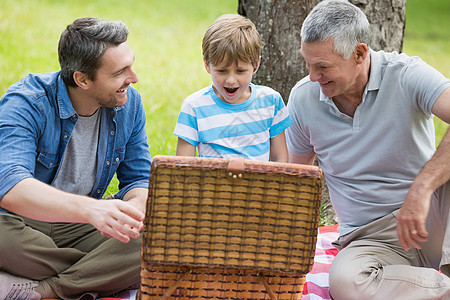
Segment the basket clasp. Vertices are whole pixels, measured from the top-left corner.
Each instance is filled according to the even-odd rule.
[[[227,178],[232,181],[236,181],[244,178],[244,173],[245,169],[244,158],[240,157],[242,158],[236,158],[230,159],[227,167],[226,174]]]

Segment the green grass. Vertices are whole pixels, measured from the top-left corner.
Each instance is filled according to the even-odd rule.
[[[201,54],[201,40],[206,29],[220,14],[237,12],[238,0],[151,0],[130,2],[114,0],[20,0],[2,0],[2,7],[9,8],[0,10],[0,94],[4,93],[9,86],[30,72],[51,72],[59,69],[57,54],[57,44],[64,27],[78,17],[93,16],[110,20],[121,20],[127,24],[130,30],[129,42],[136,55],[134,67],[140,79],[136,86],[143,98],[147,116],[146,126],[152,155],[163,154],[175,155],[176,139],[172,134],[182,100],[188,95],[210,83],[210,78],[204,69]],[[418,55],[445,75],[450,77],[450,37],[447,24],[450,13],[450,0],[407,0],[407,15],[406,32],[403,51],[410,55]],[[446,130],[447,124],[436,121],[438,142]],[[110,187],[108,194],[115,192],[117,183],[115,180]]]
[[[446,0],[407,0],[406,9],[406,23],[404,44],[403,51],[409,55],[415,55],[419,56],[429,64],[437,69],[448,78],[450,75],[450,36],[449,26],[450,8],[450,1]],[[435,117],[436,135],[436,144],[439,144],[448,127],[448,125]]]

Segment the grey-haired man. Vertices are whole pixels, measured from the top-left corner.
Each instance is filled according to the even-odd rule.
[[[448,216],[450,201],[450,132],[446,135],[435,153],[433,114],[449,124],[450,120],[450,81],[437,71],[418,58],[396,53],[376,52],[369,48],[370,28],[366,17],[360,9],[346,1],[331,0],[319,3],[304,21],[301,32],[301,52],[310,73],[292,89],[288,106],[294,124],[286,131],[290,161],[296,163],[312,163],[316,155],[326,178],[334,208],[340,220],[340,238],[335,242],[340,251],[330,269],[330,294],[335,300],[368,299],[450,299],[450,226]]]

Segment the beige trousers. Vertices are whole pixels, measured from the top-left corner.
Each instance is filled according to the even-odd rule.
[[[450,206],[450,182],[436,191],[427,220],[427,228],[429,235],[428,241],[422,244],[422,250],[412,248],[408,251],[404,251],[399,242],[396,230],[396,221],[397,211],[360,228],[338,239],[334,244],[341,250],[334,260],[330,270],[330,294],[334,300],[371,299],[416,300],[437,299],[450,299],[450,221],[448,217]]]
[[[0,213],[0,269],[14,275],[40,281],[46,281],[62,299],[93,299],[104,296],[109,296],[114,293],[132,286],[138,288],[140,280],[140,258],[141,240],[131,240],[128,244],[104,237],[92,226],[88,224],[62,223],[52,223],[42,222],[7,214]]]

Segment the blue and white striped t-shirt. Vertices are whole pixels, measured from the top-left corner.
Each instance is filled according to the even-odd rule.
[[[240,156],[255,160],[268,161],[270,156],[270,139],[278,135],[291,125],[292,121],[285,106],[280,94],[269,87],[250,84],[251,96],[245,102],[238,104],[231,104],[221,101],[215,93],[212,85],[206,87],[187,97],[183,102],[175,129],[173,134],[196,146],[199,157],[215,157],[228,158]]]

